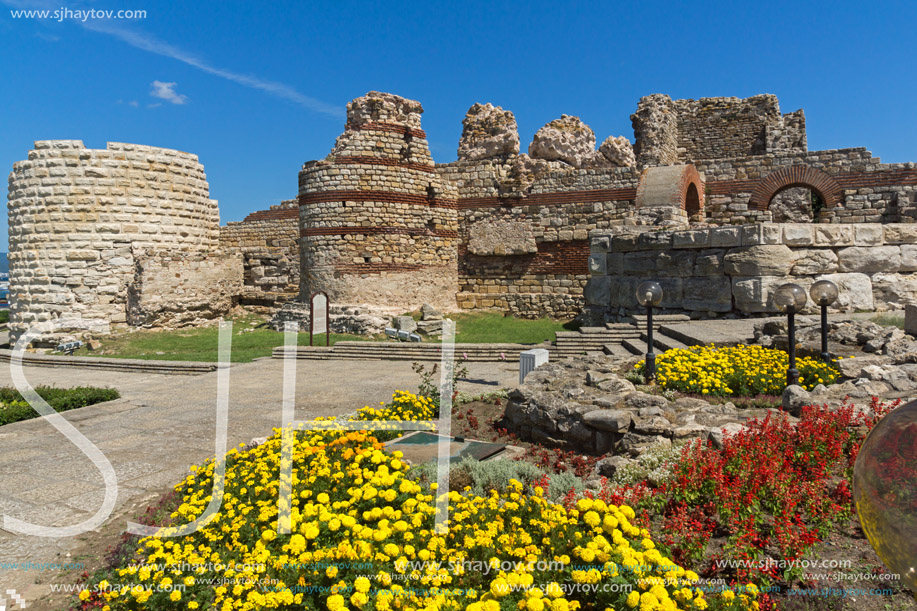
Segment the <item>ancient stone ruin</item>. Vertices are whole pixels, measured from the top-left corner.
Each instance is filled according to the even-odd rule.
[[[473,104],[465,118],[456,162],[435,164],[421,126],[422,104],[389,93],[371,92],[348,103],[345,128],[327,158],[302,165],[297,198],[222,227],[200,163],[194,155],[138,145],[110,144],[106,150],[88,150],[78,141],[38,141],[28,160],[16,163],[9,182],[12,329],[14,338],[34,322],[65,317],[102,318],[116,324],[159,326],[191,324],[223,315],[235,304],[288,312],[277,320],[302,320],[303,304],[314,291],[325,291],[354,326],[371,329],[377,321],[355,321],[352,312],[402,312],[426,302],[441,310],[497,309],[522,317],[586,315],[591,321],[614,320],[634,312],[631,286],[643,279],[659,279],[666,293],[663,309],[699,316],[748,315],[773,311],[769,292],[787,278],[807,283],[828,275],[842,286],[841,308],[882,310],[917,303],[917,166],[913,163],[883,164],[864,148],[808,151],[803,111],[782,113],[775,95],[676,101],[660,93],[642,98],[631,118],[635,136],[597,135],[580,118],[564,115],[543,125],[527,148],[521,146],[513,113],[491,104]]]

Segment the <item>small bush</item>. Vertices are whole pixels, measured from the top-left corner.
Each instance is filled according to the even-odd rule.
[[[69,389],[46,386],[39,386],[34,389],[39,396],[43,399],[57,412],[63,412],[119,398],[120,394],[117,390],[109,388],[87,387],[78,387]],[[16,389],[4,387],[0,389],[0,425],[7,424],[40,416],[24,399]]]
[[[1,310],[0,311],[0,324],[8,323],[9,321],[10,314],[9,309],[3,309]]]

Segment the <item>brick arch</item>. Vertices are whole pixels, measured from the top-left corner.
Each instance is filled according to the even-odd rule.
[[[676,207],[682,210],[686,210],[689,187],[694,184],[697,195],[696,201],[691,201],[695,209],[688,213],[703,214],[705,191],[703,177],[692,164],[681,164],[677,165],[648,167],[642,172],[636,193],[635,202],[637,208],[664,207]]]
[[[690,216],[694,214],[704,216],[705,193],[704,180],[693,164],[688,164],[682,174],[680,183],[679,194],[679,200],[680,208],[685,211]],[[693,185],[696,192],[696,201],[693,200],[694,193],[692,193],[692,200],[689,207],[688,195],[690,188]]]
[[[840,205],[843,200],[843,189],[829,174],[806,165],[794,165],[773,172],[760,181],[754,188],[748,205],[750,209],[767,210],[772,199],[777,193],[788,188],[797,187],[805,187],[811,189],[819,195],[827,208],[831,208]]]

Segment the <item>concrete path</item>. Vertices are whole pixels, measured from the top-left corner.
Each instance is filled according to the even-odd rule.
[[[77,369],[25,368],[31,385],[50,384],[62,387],[89,385],[116,387],[123,396],[118,400],[67,412],[63,415],[110,459],[118,477],[118,504],[110,520],[120,519],[122,524],[141,508],[186,476],[191,464],[200,464],[214,454],[217,372],[194,376],[174,376]],[[99,472],[82,452],[42,418],[0,427],[0,513],[38,524],[52,526],[76,525],[94,514],[102,504],[104,484]],[[360,361],[301,361],[297,362],[296,419],[303,420],[325,415],[338,415],[389,399],[395,389],[416,390],[419,380],[408,362]],[[267,359],[231,367],[228,447],[270,434],[272,427],[280,426],[283,361]],[[54,572],[9,568],[9,563],[60,563],[69,561],[67,554],[78,545],[76,538],[45,538],[17,535],[4,531],[0,521],[0,593],[12,588],[33,600],[48,593],[48,582],[54,582]],[[518,363],[468,363],[469,380],[460,382],[459,391],[477,394],[515,385],[518,379]],[[0,366],[0,386],[12,386],[9,365]]]

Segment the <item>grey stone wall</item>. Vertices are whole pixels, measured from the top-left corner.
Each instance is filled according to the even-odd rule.
[[[597,231],[591,233],[590,278],[585,289],[586,308],[596,317],[609,319],[638,311],[635,295],[636,286],[646,280],[657,280],[663,288],[662,310],[705,316],[711,315],[774,313],[773,291],[784,282],[796,282],[807,290],[814,281],[825,278],[834,281],[840,287],[840,298],[831,309],[849,311],[902,309],[906,304],[917,304],[917,224],[788,224],[759,224],[678,231],[649,231],[613,234]],[[809,303],[805,311],[816,311],[814,304]]]

